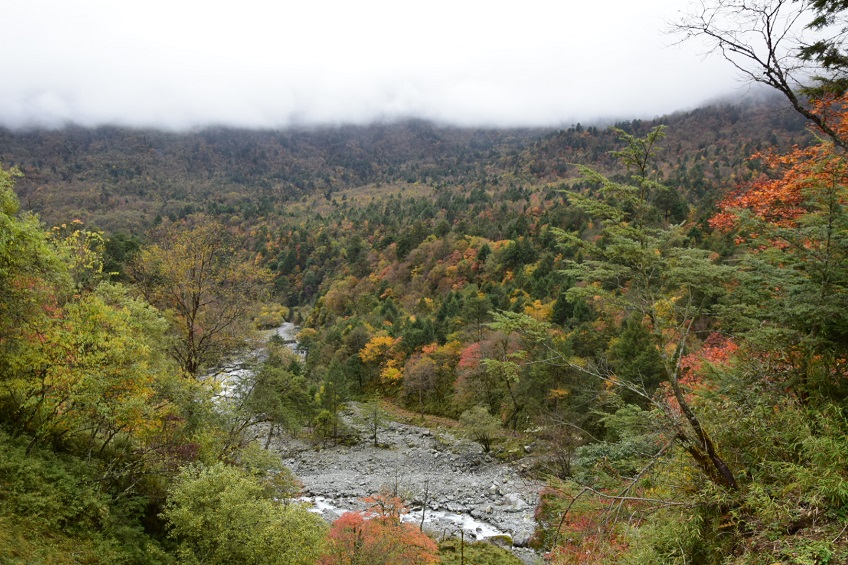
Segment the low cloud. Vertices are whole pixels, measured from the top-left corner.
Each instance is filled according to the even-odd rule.
[[[738,87],[731,69],[720,60],[701,57],[699,44],[672,47],[663,30],[676,16],[675,0],[597,3],[597,7],[570,7],[572,3],[529,0],[523,4],[473,1],[452,3],[437,0],[419,5],[371,0],[356,3],[331,1],[269,3],[252,0],[229,3],[151,1],[135,6],[114,2],[13,1],[7,15],[0,75],[0,124],[10,127],[56,127],[70,122],[88,126],[108,124],[183,129],[212,124],[248,127],[283,127],[295,124],[360,123],[416,117],[458,125],[555,126],[607,117],[649,117],[693,106]]]

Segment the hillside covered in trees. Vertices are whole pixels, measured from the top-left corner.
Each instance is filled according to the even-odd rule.
[[[359,532],[382,553],[410,563],[437,562],[439,547],[400,519],[404,501],[376,492],[370,520],[347,514],[331,530],[298,504],[276,504],[296,496],[297,480],[249,435],[257,424],[317,441],[345,441],[338,408],[346,401],[379,398],[420,415],[454,419],[469,436],[503,461],[532,454],[530,474],[545,481],[533,545],[555,563],[838,563],[848,561],[848,434],[846,373],[848,254],[844,157],[831,140],[773,98],[741,104],[721,104],[652,120],[554,130],[462,130],[420,122],[296,131],[206,130],[182,134],[109,128],[0,132],[0,262],[0,443],[0,558],[9,562],[214,563],[343,563]],[[251,347],[255,328],[277,326],[285,317],[299,324],[303,361],[273,341],[239,402],[228,402],[205,375]],[[827,98],[818,107],[838,134],[848,137],[843,98]],[[372,540],[401,542],[390,548]]]
[[[347,189],[378,185],[397,185],[399,191],[413,184],[469,190],[503,181],[502,189],[512,184],[553,182],[576,176],[575,164],[615,165],[608,152],[617,144],[616,135],[603,127],[574,125],[566,130],[475,130],[440,127],[430,123],[413,121],[404,123],[353,127],[275,131],[209,129],[187,134],[113,128],[13,131],[0,129],[0,158],[7,167],[15,166],[23,172],[16,189],[25,207],[38,213],[49,226],[75,217],[106,232],[127,231],[142,233],[158,218],[178,219],[193,213],[233,216],[247,222],[260,218],[270,221],[292,204],[317,195],[331,201],[334,195]],[[703,193],[745,173],[748,156],[758,149],[776,145],[785,148],[806,138],[803,120],[777,100],[765,101],[754,99],[740,106],[726,103],[647,122],[635,121],[615,125],[639,135],[661,122],[669,126],[665,150],[657,156],[659,166],[687,190]]]

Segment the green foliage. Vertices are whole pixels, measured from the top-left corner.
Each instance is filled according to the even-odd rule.
[[[13,217],[19,212],[20,206],[19,200],[13,190],[14,186],[14,178],[23,176],[19,169],[15,168],[9,169],[5,169],[0,165],[0,214],[6,217]]]
[[[475,406],[462,413],[460,420],[461,428],[464,435],[480,444],[485,452],[491,451],[492,444],[501,433],[501,423],[498,419],[491,415],[485,407],[479,406]]]
[[[700,563],[723,563],[727,551],[716,531],[715,516],[709,517],[698,511],[679,511],[671,510],[664,513],[632,534],[631,545],[628,552],[621,557],[621,562],[635,565],[648,563],[683,564],[695,562]]]
[[[140,250],[142,244],[140,239],[137,235],[128,233],[121,231],[117,231],[105,239],[104,248],[103,271],[111,280],[115,281],[128,282],[128,278],[126,274],[127,265],[131,263]]]
[[[245,383],[250,389],[242,391],[246,409],[254,414],[261,415],[269,422],[291,432],[295,432],[311,420],[315,413],[316,408],[309,394],[306,378],[301,374],[299,362],[291,351],[284,345],[276,345],[269,343],[266,347],[268,356],[257,369],[249,383]]]
[[[339,438],[345,438],[351,433],[344,424],[341,418],[340,412],[343,408],[344,397],[335,380],[328,380],[321,385],[315,395],[315,404],[320,408],[314,420],[314,432],[317,437],[323,440],[332,439],[337,442]]]
[[[617,377],[635,385],[639,390],[643,390],[649,397],[653,395],[660,383],[665,377],[666,368],[660,353],[654,345],[652,337],[643,324],[639,316],[635,315],[626,319],[617,338],[611,342],[608,354],[611,369]],[[634,402],[644,406],[649,402],[646,398],[627,389],[620,392],[624,402]]]
[[[0,562],[12,564],[37,563],[112,563],[121,564],[168,563],[172,561],[143,529],[142,521],[146,500],[137,496],[115,496],[107,490],[109,483],[101,481],[103,469],[97,461],[93,462],[39,448],[27,450],[25,437],[13,439],[0,431]]]
[[[7,171],[0,167],[0,340],[4,345],[0,358],[0,380],[10,378],[9,360],[17,354],[17,349],[25,345],[27,329],[33,319],[39,319],[45,315],[42,306],[53,299],[55,294],[66,295],[70,285],[70,278],[67,270],[62,264],[59,256],[48,243],[47,234],[42,230],[37,218],[29,213],[19,214],[19,201],[13,190],[14,184],[13,179],[20,174],[15,170]]]
[[[458,538],[449,538],[439,543],[439,554],[442,565],[520,565],[522,561],[506,549],[485,541],[466,542],[463,544]]]
[[[635,476],[658,452],[662,441],[658,431],[662,424],[661,417],[644,410],[635,405],[625,405],[613,413],[602,416],[598,421],[605,427],[606,439],[576,448],[574,464],[576,479],[584,484],[605,483],[604,478],[613,475],[617,478]]]
[[[130,298],[123,287],[103,283],[95,292],[85,293],[77,300],[67,303],[53,316],[29,323],[40,332],[40,339],[28,343],[11,365],[14,376],[6,382],[7,401],[18,415],[17,430],[32,433],[37,441],[67,441],[85,433],[89,439],[89,449],[102,448],[119,437],[133,437],[140,440],[154,431],[168,413],[168,404],[157,401],[163,382],[174,368],[163,355],[164,320],[144,302]]]
[[[646,385],[653,388],[660,380],[668,383],[675,405],[661,408],[666,417],[667,433],[682,445],[705,475],[713,482],[729,489],[738,488],[734,474],[718,453],[700,418],[690,406],[680,382],[680,361],[686,349],[694,344],[693,325],[703,322],[729,280],[729,269],[704,250],[685,247],[683,226],[670,224],[659,216],[650,200],[660,183],[656,179],[659,174],[648,167],[656,142],[663,137],[663,127],[657,126],[642,139],[621,132],[627,147],[617,153],[627,166],[636,170],[627,183],[615,182],[588,168],[583,168],[585,180],[599,186],[597,196],[588,196],[573,192],[569,194],[570,201],[601,224],[600,239],[581,238],[579,234],[561,233],[566,242],[580,247],[586,253],[586,261],[569,261],[565,274],[584,284],[568,290],[569,299],[581,298],[592,301],[599,310],[605,311],[608,325],[622,312],[631,314],[631,324],[645,324],[644,330],[637,333],[633,327],[620,343],[627,345],[641,334],[646,348],[654,350],[643,359],[655,365],[643,367],[660,374],[648,375],[640,373],[641,367],[628,366],[619,359],[619,365],[630,379],[609,372],[601,359],[590,360],[591,368],[581,370],[648,402],[656,403]],[[586,361],[578,359],[571,362],[576,366],[586,365]]]
[[[81,222],[75,221],[70,224],[64,224],[54,227],[50,234],[50,242],[71,276],[76,291],[92,290],[104,277],[104,261],[105,243],[101,233],[83,228]]]
[[[419,409],[457,417],[488,450],[507,424],[514,446],[534,444],[541,469],[576,480],[547,498],[545,550],[557,538],[551,561],[646,562],[840,562],[846,544],[838,537],[846,511],[844,397],[844,219],[822,194],[809,193],[806,218],[793,229],[757,230],[758,254],[737,254],[730,268],[706,248],[734,251],[732,236],[713,234],[706,222],[716,188],[760,174],[764,166],[745,157],[772,137],[778,145],[804,140],[802,124],[771,110],[716,107],[663,118],[669,129],[636,120],[606,131],[578,126],[540,138],[536,132],[478,132],[443,130],[424,124],[296,133],[208,132],[183,136],[119,134],[138,143],[128,150],[109,150],[107,167],[96,147],[123,148],[114,131],[0,133],[1,144],[33,178],[20,181],[19,194],[59,223],[79,214],[90,225],[133,230],[131,235],[99,235],[73,222],[47,236],[35,217],[19,213],[10,172],[0,172],[0,414],[5,425],[32,441],[29,458],[35,461],[46,445],[86,455],[97,469],[102,498],[83,481],[79,501],[45,504],[45,513],[72,511],[94,532],[107,532],[105,522],[92,519],[98,509],[123,507],[111,493],[125,492],[127,528],[121,537],[26,520],[18,512],[0,515],[0,548],[28,545],[8,524],[57,529],[56,550],[39,543],[9,559],[60,563],[77,548],[90,561],[121,562],[117,552],[150,547],[137,525],[145,494],[150,535],[161,535],[154,515],[178,465],[198,461],[171,489],[174,539],[187,563],[210,551],[249,563],[265,547],[282,543],[263,500],[292,497],[299,485],[284,469],[268,478],[263,471],[280,465],[244,432],[258,422],[293,432],[307,424],[318,438],[342,440],[341,401],[379,391]],[[244,297],[259,297],[270,275],[259,267],[272,270],[278,307],[258,314],[267,325],[290,309],[309,354],[303,366],[270,348],[270,355],[235,403],[214,400],[208,383],[179,378],[173,358],[194,374],[214,366],[253,329]],[[193,297],[213,300],[211,312],[199,313],[167,297],[169,288],[194,291],[189,256],[217,249],[213,262],[225,275]],[[709,442],[738,478],[738,491],[717,488],[693,454]],[[712,331],[744,340],[737,359],[697,358]],[[104,273],[129,271],[170,321],[117,285],[103,285]],[[224,500],[240,500],[230,518],[191,523]],[[205,351],[184,330],[209,341],[225,325],[218,342]],[[138,235],[152,223],[160,224],[143,250]],[[263,477],[217,466],[219,458]],[[65,480],[34,465],[37,473],[65,485]],[[231,532],[236,523],[260,524],[247,531]],[[774,237],[790,243],[786,249],[769,248]],[[46,155],[44,148],[59,145],[65,155]],[[228,285],[239,288],[228,295],[212,292]],[[242,274],[258,284],[239,287]],[[155,552],[128,562],[154,561]],[[34,481],[34,493],[51,489]]]
[[[285,505],[273,499],[267,487],[254,477],[236,468],[216,464],[208,467],[186,467],[170,491],[163,515],[168,522],[170,536],[178,542],[178,555],[183,563],[234,563],[257,564],[273,563],[290,565],[314,563],[322,552],[326,527],[320,519],[298,503]]]
[[[848,333],[848,268],[848,211],[846,207],[847,189],[844,185],[846,168],[841,156],[829,158],[813,167],[801,190],[799,208],[805,213],[789,226],[741,211],[739,219],[740,237],[747,236],[750,240],[745,247],[751,251],[741,254],[737,272],[738,285],[728,299],[723,313],[728,326],[754,346],[767,351],[779,348],[787,352],[783,376],[785,384],[800,395],[832,400],[848,398],[848,387],[841,376],[840,361],[847,353]],[[790,185],[801,182],[789,177],[785,182]]]

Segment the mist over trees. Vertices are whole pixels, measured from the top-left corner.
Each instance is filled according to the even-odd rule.
[[[346,514],[329,528],[295,501],[299,483],[267,447],[274,438],[298,436],[317,448],[362,440],[381,450],[381,429],[396,413],[437,428],[447,422],[495,459],[523,464],[524,473],[545,481],[532,545],[552,563],[838,563],[848,559],[844,520],[848,507],[848,377],[846,373],[848,254],[844,141],[848,137],[841,35],[776,59],[783,66],[800,60],[822,71],[807,81],[768,82],[791,100],[722,104],[652,120],[620,122],[610,129],[578,124],[562,130],[461,130],[418,123],[282,132],[209,130],[183,135],[116,129],[0,132],[0,501],[0,547],[0,558],[13,562],[193,563],[204,562],[291,563],[434,562],[453,551],[400,519],[408,504],[396,493],[374,493],[367,512]],[[727,20],[703,12],[681,26],[686,33],[711,35],[727,55],[746,39],[716,23],[744,21],[748,10],[807,10],[816,26],[841,23],[842,3],[720,3],[705,10],[730,10]],[[285,320],[299,324],[300,358],[275,337],[253,358],[258,328],[276,327]],[[255,375],[228,391],[209,375],[234,358],[245,362]],[[356,439],[340,414],[356,400],[369,437]],[[756,75],[760,59],[743,52],[740,64]]]

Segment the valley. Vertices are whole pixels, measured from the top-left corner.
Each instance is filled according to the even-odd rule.
[[[837,563],[848,555],[843,516],[848,505],[846,399],[848,176],[843,154],[773,98],[719,104],[657,118],[559,129],[462,129],[418,121],[277,131],[209,129],[177,133],[112,127],[0,132],[0,502],[0,561],[74,563],[254,563],[342,565],[351,554],[372,563],[611,563],[741,563]],[[827,114],[848,132],[848,113],[832,99]]]

